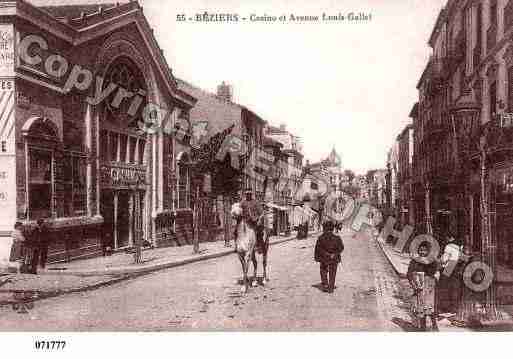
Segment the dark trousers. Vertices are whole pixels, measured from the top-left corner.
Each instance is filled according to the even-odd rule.
[[[37,269],[39,264],[44,269],[46,266],[48,251],[48,247],[46,246],[40,246],[33,249],[32,259],[30,265],[31,273],[33,274],[37,274]]]
[[[41,246],[39,249],[39,256],[40,254],[39,264],[42,268],[46,268],[48,253],[48,245],[44,245],[46,246]]]
[[[31,252],[30,269],[30,273],[33,274],[37,274],[37,269],[39,261],[40,254],[38,246],[34,248],[31,248],[32,254]]]
[[[338,263],[321,263],[320,266],[320,272],[321,280],[323,285],[328,287],[328,289],[333,290],[335,287],[336,276],[338,267]]]

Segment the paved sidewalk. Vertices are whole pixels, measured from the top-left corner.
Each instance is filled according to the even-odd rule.
[[[408,254],[402,253],[398,251],[393,247],[389,244],[386,243],[384,239],[380,235],[375,239],[382,250],[385,256],[390,263],[397,274],[402,278],[406,278],[408,267],[412,257]]]
[[[376,239],[387,259],[393,267],[397,274],[401,277],[406,277],[408,266],[411,260],[410,254],[397,251],[395,248],[385,242],[384,239],[379,236]],[[496,282],[499,284],[513,284],[513,269],[498,265],[497,270],[497,277]]]
[[[513,270],[499,265],[497,270],[498,296],[498,301],[501,305],[502,313],[505,319],[494,322],[482,322],[482,330],[498,331],[506,329],[511,331],[513,327],[513,321],[510,319],[513,315],[513,309],[511,305],[503,305],[502,303],[510,298],[513,281]],[[409,254],[401,253],[395,250],[391,245],[386,243],[383,238],[377,236],[376,241],[387,259],[399,277],[406,281],[406,276],[411,257]],[[471,329],[465,328],[458,328],[452,325],[447,317],[438,323],[441,331],[468,331]]]
[[[0,274],[0,305],[11,304],[18,301],[14,296],[23,292],[27,293],[31,299],[39,299],[57,296],[63,294],[92,290],[124,280],[128,278],[160,270],[184,265],[196,262],[234,254],[234,247],[224,247],[224,242],[200,243],[200,254],[192,254],[192,246],[164,248],[143,251],[143,264],[133,264],[133,254],[124,253],[117,253],[109,257],[100,257],[84,260],[80,260],[69,263],[50,265],[47,270],[42,271],[37,275]],[[288,237],[271,237],[271,245],[275,245],[296,239],[296,233]],[[312,231],[310,235],[314,235],[317,233]]]

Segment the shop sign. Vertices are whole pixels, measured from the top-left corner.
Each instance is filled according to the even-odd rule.
[[[14,29],[12,24],[1,24],[0,27],[0,77],[13,77],[14,75],[14,35]]]
[[[125,187],[132,186],[145,185],[146,181],[146,170],[135,167],[124,167],[104,166],[101,171],[102,177],[102,182],[104,186],[113,187]]]

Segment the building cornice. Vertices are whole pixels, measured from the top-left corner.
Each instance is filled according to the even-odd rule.
[[[149,24],[142,12],[142,7],[136,2],[131,2],[120,6],[126,7],[126,11],[120,14],[96,23],[81,29],[77,29],[55,18],[45,11],[24,1],[18,0],[19,1],[4,2],[0,3],[0,18],[5,17],[12,17],[24,20],[66,42],[72,46],[78,46],[101,36],[112,32],[131,24],[135,24],[149,53],[149,57],[157,69],[160,77],[163,81],[172,101],[179,107],[192,108],[198,100],[184,91],[179,89],[171,70],[166,61]],[[27,79],[31,77],[22,75]]]
[[[495,61],[495,58],[500,51],[508,44],[513,40],[513,28],[510,28],[504,35],[501,40],[497,42],[497,43],[474,69],[471,75],[467,78],[467,85],[473,82],[476,78],[480,77],[480,74],[483,69],[488,67],[490,62]]]
[[[46,12],[24,1],[18,1],[13,3],[15,16],[31,23],[40,28],[65,41],[70,44],[73,44],[76,34],[76,30],[72,27],[56,19]],[[0,16],[4,15],[1,11]]]

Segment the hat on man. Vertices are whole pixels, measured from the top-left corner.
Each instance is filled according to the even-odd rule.
[[[329,221],[324,222],[323,225],[323,230],[326,231],[333,231],[335,226],[333,222],[328,220]]]

